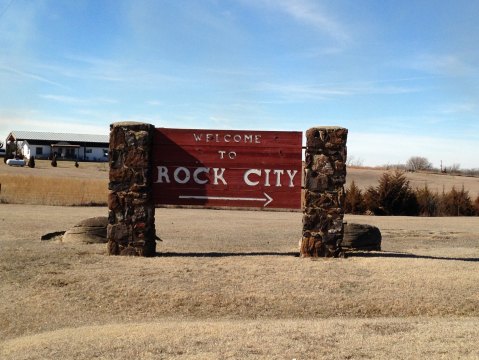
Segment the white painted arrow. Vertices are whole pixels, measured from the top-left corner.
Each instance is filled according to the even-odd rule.
[[[182,199],[187,199],[208,200],[214,200],[235,201],[262,201],[266,203],[262,206],[265,207],[273,201],[273,198],[271,197],[266,193],[264,193],[265,198],[255,198],[235,197],[231,197],[209,196],[184,196],[180,195],[179,198]]]

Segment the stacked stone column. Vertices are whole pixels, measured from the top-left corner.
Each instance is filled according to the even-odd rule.
[[[154,256],[156,252],[155,209],[152,197],[151,176],[151,151],[155,127],[149,124],[130,122],[123,122],[110,125],[110,142],[109,149],[110,163],[108,208],[109,206],[109,223],[107,228],[108,248],[108,253],[112,255],[123,255]]]
[[[300,247],[300,253],[302,257],[337,257],[342,255],[341,244],[344,232],[343,220],[344,214],[344,186],[346,178],[346,162],[347,150],[346,145],[348,130],[340,127],[315,127],[306,131],[305,165],[303,211],[303,229]]]

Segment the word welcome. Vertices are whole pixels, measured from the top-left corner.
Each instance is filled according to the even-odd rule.
[[[165,166],[157,166],[157,181],[154,183],[163,184],[169,184],[173,182],[177,184],[183,184],[194,183],[200,185],[212,184],[213,185],[227,185],[227,168],[221,168],[200,167],[192,169],[181,166],[171,169]],[[290,187],[294,187],[294,180],[299,170],[279,169],[245,169],[242,177],[244,184],[251,187],[261,185],[268,187],[271,186],[280,187],[285,186]]]
[[[195,142],[203,142],[210,143],[208,142],[221,143],[235,143],[256,144],[261,144],[261,135],[257,134],[228,134],[208,133],[202,134],[204,133],[193,133],[193,135]]]

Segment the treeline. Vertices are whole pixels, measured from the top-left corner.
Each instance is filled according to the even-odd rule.
[[[443,191],[442,193],[432,192],[426,185],[422,188],[414,189],[413,190],[403,171],[396,171],[392,173],[385,172],[380,178],[376,187],[370,187],[363,192],[353,181],[346,190],[345,203],[345,213],[354,214],[395,215],[418,216],[479,216],[479,196],[473,201],[468,192],[464,188],[458,189],[454,187],[448,192]]]

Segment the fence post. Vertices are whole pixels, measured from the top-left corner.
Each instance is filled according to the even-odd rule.
[[[152,165],[151,152],[155,126],[150,124],[131,122],[118,122],[110,125],[109,164],[110,162],[108,203],[109,211],[109,222],[107,230],[108,246],[108,253],[112,255],[123,255],[154,256],[156,252],[155,209],[152,196],[151,181]]]
[[[341,244],[344,232],[343,220],[344,214],[344,187],[346,176],[346,160],[347,150],[346,145],[348,130],[340,127],[314,127],[306,131],[305,165],[303,211],[303,229],[300,250],[301,257],[337,257],[342,255]]]

